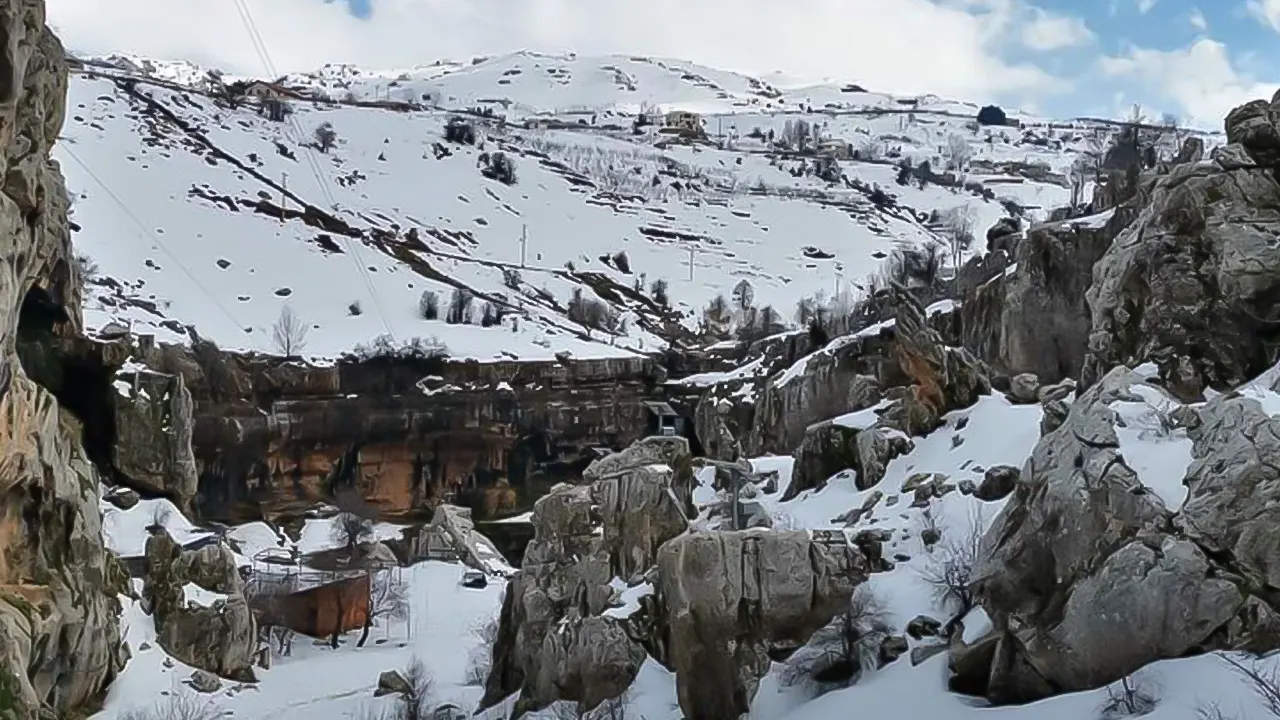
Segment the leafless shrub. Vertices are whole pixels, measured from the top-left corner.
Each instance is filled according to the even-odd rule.
[[[335,505],[339,510],[330,528],[330,540],[353,555],[359,544],[372,538],[374,530],[373,525],[374,511],[356,491],[348,490],[339,493],[335,499]]]
[[[650,294],[655,303],[663,307],[669,307],[670,303],[669,292],[669,283],[664,279],[657,279],[652,284],[650,288]]]
[[[961,171],[966,167],[972,156],[972,150],[966,138],[957,132],[948,136],[946,150],[946,165],[949,170]]]
[[[326,153],[336,145],[337,135],[331,122],[323,122],[313,131],[313,137],[315,145],[322,153]]]
[[[966,526],[941,529],[941,539],[932,552],[923,572],[925,580],[933,586],[936,600],[945,610],[954,613],[952,622],[947,624],[953,627],[954,621],[965,617],[974,607],[975,601],[970,586],[973,568],[977,560],[984,527],[980,510],[975,510],[970,516]]]
[[[310,329],[301,319],[297,317],[290,306],[286,304],[282,309],[272,329],[273,342],[277,350],[286,358],[295,357],[305,349]]]
[[[521,272],[515,268],[507,267],[503,269],[503,285],[509,289],[514,290],[519,290],[523,280]]]
[[[733,316],[728,302],[723,295],[716,295],[702,311],[702,329],[705,334],[718,338],[727,338],[732,322]]]
[[[359,316],[363,314],[362,304],[358,301],[354,301],[348,305],[348,312],[349,316]]]
[[[847,610],[811,637],[808,643],[794,653],[783,667],[779,680],[786,686],[809,684],[820,693],[852,684],[867,672],[880,666],[880,647],[890,633],[887,610],[879,598],[866,586],[859,586],[851,596]]]
[[[415,655],[401,672],[409,687],[409,692],[400,696],[402,713],[400,715],[401,720],[427,720],[430,716],[434,704],[436,687],[435,678],[422,660]]]
[[[478,643],[469,653],[465,677],[468,685],[479,686],[484,684],[492,666],[492,651],[497,639],[500,627],[498,618],[494,616],[476,623],[471,629],[471,634]]]
[[[176,688],[165,697],[148,707],[130,710],[122,714],[122,720],[216,720],[221,717],[221,712],[211,699],[205,698],[185,688]]]
[[[152,509],[151,520],[151,526],[157,528],[166,528],[172,516],[172,507],[163,501],[157,501]]]
[[[1237,720],[1237,716],[1225,712],[1217,702],[1209,702],[1196,707],[1196,715],[1198,720]]]
[[[74,262],[77,274],[82,283],[91,283],[100,275],[98,265],[87,255],[77,253],[74,257]]]
[[[470,324],[474,299],[474,294],[466,288],[455,288],[452,293],[446,315],[445,321],[450,324]]]
[[[1271,717],[1280,718],[1280,671],[1275,664],[1269,664],[1265,661],[1274,655],[1274,653],[1265,657],[1245,659],[1244,654],[1236,657],[1223,653],[1222,658],[1232,669],[1244,679],[1263,706],[1266,713]]]
[[[944,222],[944,234],[947,239],[951,254],[952,266],[957,272],[963,263],[963,254],[972,247],[975,241],[974,228],[975,218],[973,210],[967,205],[962,205],[947,211],[943,216]]]
[[[425,320],[436,320],[439,316],[439,297],[437,293],[430,290],[426,290],[420,295],[418,307],[420,317]]]
[[[569,319],[583,326],[608,332],[615,332],[619,329],[620,318],[616,312],[606,303],[598,299],[585,297],[580,288],[575,288],[568,304],[566,313]]]
[[[369,608],[361,636],[357,643],[357,647],[364,647],[376,619],[383,618],[389,620],[405,620],[409,613],[409,603],[408,586],[398,572],[391,570],[383,570],[374,574],[370,584]]]
[[[1099,720],[1118,720],[1122,718],[1143,716],[1153,712],[1158,703],[1156,688],[1153,682],[1143,676],[1130,676],[1107,688],[1108,697],[1099,709]]]

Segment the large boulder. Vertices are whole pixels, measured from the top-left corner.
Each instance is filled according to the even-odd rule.
[[[1177,533],[1172,512],[1145,486],[1123,457],[1115,427],[1114,401],[1142,401],[1131,389],[1145,380],[1126,368],[1117,368],[1074,402],[1063,424],[1041,438],[1022,472],[1011,498],[983,537],[972,573],[974,596],[992,618],[995,628],[989,674],[979,682],[964,680],[996,702],[1027,702],[1053,694],[1096,688],[1115,681],[1156,660],[1178,657],[1208,647],[1213,637],[1232,623],[1247,601],[1240,588],[1215,567],[1202,547]]]
[[[1155,361],[1166,384],[1182,399],[1199,399],[1204,389],[1233,387],[1265,370],[1274,361],[1274,348],[1280,340],[1280,318],[1275,311],[1275,298],[1280,295],[1280,246],[1273,241],[1280,229],[1280,186],[1272,172],[1280,152],[1280,105],[1256,100],[1231,112],[1226,121],[1228,145],[1214,149],[1210,161],[1176,166],[1153,186],[1148,203],[1097,263],[1087,299],[1091,312],[1091,332],[1083,379],[1085,386],[1097,381],[1113,365]]]
[[[847,606],[854,588],[866,578],[869,569],[863,553],[839,532],[828,538],[816,538],[805,532],[747,531],[688,534],[666,543],[659,553],[656,585],[661,604],[664,662],[676,672],[679,704],[686,717],[708,720],[736,720],[748,710],[759,679],[770,666],[765,648],[774,642],[800,645]]]
[[[113,447],[115,468],[122,480],[139,489],[169,497],[185,512],[189,512],[197,491],[197,467],[192,448],[193,400],[181,376],[158,373],[141,368],[132,367],[116,374],[116,387],[121,388],[115,402],[116,441]]]

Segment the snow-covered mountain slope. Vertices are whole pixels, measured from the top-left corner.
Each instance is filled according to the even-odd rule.
[[[391,75],[333,66],[285,82],[338,102],[294,101],[290,122],[271,122],[246,104],[233,109],[205,94],[204,75],[193,65],[121,57],[80,68],[73,77],[64,140],[55,151],[73,192],[76,248],[97,266],[86,313],[92,330],[117,322],[171,341],[184,339],[186,325],[226,347],[275,351],[271,328],[286,305],[308,327],[306,354],[328,358],[389,333],[399,340],[434,337],[456,356],[488,359],[632,354],[661,348],[669,318],[651,287],[660,280],[681,323],[695,328],[700,308],[744,279],[753,286],[756,306],[770,305],[786,320],[799,300],[814,293],[855,290],[895,247],[945,243],[929,214],[964,208],[978,236],[1011,211],[1034,217],[1067,201],[1066,171],[1091,130],[972,128],[973,106],[812,87],[767,106],[774,89],[745,76],[648,58],[564,58],[518,53],[467,65],[447,64]],[[444,140],[450,113],[436,109],[396,110],[367,104],[391,83],[431,90],[444,106],[497,108],[510,122],[469,117],[482,139],[475,147]],[[771,151],[764,140],[803,119],[825,137],[844,140],[869,161],[840,160],[841,182],[828,183],[812,175],[815,158]],[[686,146],[650,129],[633,135],[631,115],[642,105],[704,110],[708,141]],[[971,160],[954,186],[899,184],[894,156],[944,167],[956,137]],[[470,325],[423,319],[418,307],[425,291],[437,296],[441,319],[455,288],[475,295]],[[590,328],[568,306],[576,290],[611,306],[610,332]],[[512,159],[516,181],[511,186],[482,176],[479,166],[496,150]],[[563,129],[525,129],[518,125],[531,114],[568,109],[580,111]],[[819,90],[852,99],[840,110],[800,112],[801,104],[828,104]],[[311,147],[314,129],[331,124],[337,144],[325,153]],[[481,327],[485,303],[506,317]]]

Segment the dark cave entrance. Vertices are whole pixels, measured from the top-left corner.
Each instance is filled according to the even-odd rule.
[[[77,344],[58,337],[55,333],[56,328],[70,319],[65,309],[41,286],[33,286],[26,294],[20,307],[16,341],[17,352],[21,366],[29,378],[49,391],[61,405],[78,418],[82,425],[82,443],[88,456],[105,479],[114,481],[115,395],[112,385],[115,369],[104,365],[102,356],[87,344]]]

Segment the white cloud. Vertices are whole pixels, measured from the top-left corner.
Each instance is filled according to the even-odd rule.
[[[1155,89],[1175,103],[1186,121],[1205,127],[1221,127],[1222,120],[1231,109],[1253,99],[1270,98],[1276,88],[1275,83],[1264,83],[1238,71],[1233,65],[1224,44],[1207,38],[1202,38],[1185,48],[1169,51],[1132,48],[1124,56],[1103,58],[1099,63],[1100,70],[1108,76],[1135,79]]]
[[[1031,11],[1032,19],[1023,26],[1021,38],[1024,45],[1030,49],[1045,52],[1080,46],[1093,40],[1094,35],[1081,18],[1051,14],[1037,8]]]
[[[277,71],[311,70],[327,62],[348,62],[383,69],[424,64],[440,58],[458,58],[516,50],[573,51],[584,54],[631,53],[673,57],[761,75],[776,70],[813,80],[833,77],[892,92],[931,92],[975,101],[1010,93],[1043,95],[1064,91],[1069,85],[1032,64],[1005,61],[999,51],[1033,12],[1017,0],[736,0],[377,0],[373,18],[365,22],[349,16],[342,2],[324,4],[314,0],[246,0]],[[265,74],[232,0],[48,0],[48,19],[71,49],[88,53],[127,51],[158,58],[180,58],[248,74]]]
[[[1260,22],[1275,31],[1280,32],[1280,0],[1248,0],[1245,4],[1246,10]]]
[[[1157,3],[1157,0],[1135,0],[1136,6],[1139,13],[1140,14],[1144,15],[1151,11]]]
[[[1190,12],[1188,20],[1193,29],[1202,33],[1208,31],[1208,24],[1207,20],[1199,8],[1193,7]]]

